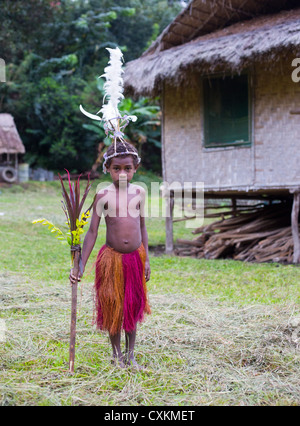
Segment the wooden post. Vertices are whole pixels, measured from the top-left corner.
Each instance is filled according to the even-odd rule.
[[[299,225],[299,217],[300,195],[300,188],[292,192],[294,195],[293,200],[293,204],[291,216],[291,224],[292,232],[294,247],[293,259],[293,263],[300,263],[300,246]]]
[[[14,165],[18,178],[17,178],[19,181],[18,166],[18,155],[19,154],[15,153],[15,165]]]
[[[70,336],[69,359],[69,373],[74,374],[75,353],[76,335],[76,330],[77,308],[77,297],[78,281],[76,280],[74,284],[71,284],[72,288],[71,322],[70,329]],[[80,250],[76,250],[74,253],[74,265],[73,272],[76,277],[78,277],[79,271]]]
[[[233,215],[237,214],[236,213],[236,197],[232,197],[231,202],[232,200],[232,205]]]
[[[173,242],[173,220],[174,198],[174,191],[171,190],[166,196],[165,201],[166,199],[166,243],[165,250],[166,254],[172,254],[174,249]]]

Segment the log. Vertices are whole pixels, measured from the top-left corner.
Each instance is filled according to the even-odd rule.
[[[176,222],[184,221],[187,220],[194,219],[196,218],[195,214],[194,216],[188,217],[184,216],[183,218],[177,219],[173,219],[173,223]]]
[[[175,241],[179,244],[186,244],[188,245],[201,247],[203,244],[202,242],[198,241],[182,239],[178,239]]]
[[[179,255],[182,253],[201,258],[216,258],[229,255],[234,259],[238,260],[264,262],[269,261],[274,261],[291,262],[293,250],[293,232],[299,234],[299,225],[297,221],[295,227],[297,231],[292,232],[291,223],[291,205],[285,201],[277,204],[265,205],[251,211],[245,211],[239,210],[239,206],[236,206],[236,215],[232,212],[232,217],[214,222],[196,229],[192,233],[198,236],[192,240],[184,239],[178,239],[177,242],[186,246],[175,253]],[[299,206],[297,214],[297,204],[295,204],[295,208],[294,216],[299,216]]]

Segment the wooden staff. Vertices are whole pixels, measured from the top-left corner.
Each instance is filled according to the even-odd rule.
[[[76,330],[77,308],[77,298],[78,282],[79,268],[79,264],[81,253],[81,246],[72,246],[70,250],[74,252],[74,261],[73,272],[76,279],[74,283],[71,283],[72,290],[71,309],[71,314],[70,335],[69,358],[69,370],[70,374],[74,374],[75,353],[76,335]]]

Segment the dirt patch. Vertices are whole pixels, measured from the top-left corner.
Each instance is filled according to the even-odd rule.
[[[161,256],[166,254],[165,251],[165,245],[163,244],[160,244],[156,245],[149,245],[148,248],[150,253],[155,256]],[[185,246],[178,244],[174,244],[173,249],[174,247],[174,254],[177,255],[177,253],[178,249],[182,248]],[[190,255],[187,256],[191,257]],[[185,254],[181,255],[184,256],[184,255]]]

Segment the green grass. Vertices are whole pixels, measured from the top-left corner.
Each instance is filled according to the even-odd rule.
[[[252,405],[299,405],[300,354],[291,319],[300,315],[299,294],[299,267],[292,265],[247,263],[230,260],[210,260],[162,255],[158,256],[150,255],[151,277],[148,286],[152,313],[139,328],[137,340],[137,359],[147,368],[143,371],[119,370],[110,364],[111,351],[107,335],[96,331],[93,325],[93,263],[98,250],[105,241],[105,224],[101,223],[97,243],[87,267],[88,271],[79,290],[75,376],[68,375],[68,360],[70,309],[70,287],[68,281],[70,262],[68,247],[60,244],[43,226],[30,224],[33,219],[45,217],[60,227],[64,226],[64,216],[60,206],[61,195],[59,182],[29,182],[28,184],[0,187],[0,232],[1,242],[0,295],[0,319],[4,320],[7,329],[4,342],[0,342],[0,404],[5,405]],[[150,245],[164,244],[164,220],[160,217],[146,219]],[[174,226],[174,238],[192,238],[191,229],[185,227],[185,222],[176,222]],[[144,172],[135,180],[143,180],[148,185],[157,177]],[[150,201],[155,208],[163,208],[161,200],[153,196]]]

